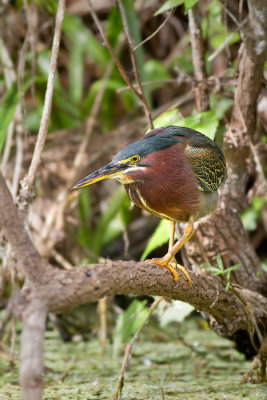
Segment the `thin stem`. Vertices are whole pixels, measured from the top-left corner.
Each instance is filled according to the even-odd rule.
[[[108,64],[103,77],[101,86],[94,100],[90,114],[87,119],[86,122],[85,134],[82,141],[79,146],[77,153],[74,160],[71,173],[64,188],[58,193],[57,200],[53,207],[48,214],[45,221],[40,237],[40,243],[46,243],[46,253],[50,253],[55,244],[56,236],[55,234],[51,240],[50,232],[62,229],[63,223],[63,215],[65,207],[68,203],[68,202],[77,197],[78,193],[74,194],[74,192],[70,193],[69,189],[73,184],[74,180],[83,161],[91,136],[97,115],[99,112],[104,94],[106,89],[107,82],[112,72],[114,65],[114,61],[112,58]]]
[[[133,65],[134,73],[138,89],[138,96],[142,102],[144,110],[150,129],[153,129],[153,123],[151,115],[145,96],[140,78],[139,72],[138,70],[135,52],[134,45],[129,29],[126,14],[121,0],[117,0],[119,7],[122,19],[125,34],[129,45],[131,57],[132,65]]]
[[[140,98],[138,91],[135,89],[127,75],[123,67],[115,53],[104,32],[101,25],[99,20],[94,10],[92,5],[91,0],[87,0],[88,6],[93,19],[100,33],[101,37],[108,49],[123,78],[127,84],[136,95]]]
[[[153,38],[165,25],[169,19],[172,14],[173,10],[172,8],[169,13],[168,13],[166,18],[162,23],[154,32],[141,42],[137,45],[134,48],[135,51],[140,47]]]
[[[165,298],[161,296],[156,299],[152,305],[145,319],[132,338],[126,349],[119,377],[116,391],[114,395],[113,400],[117,400],[119,395],[121,395],[122,389],[123,388],[124,374],[126,369],[133,345],[137,339],[141,331],[146,323],[149,319],[152,314],[157,307],[160,302]]]
[[[53,41],[51,59],[46,92],[44,106],[42,115],[41,122],[33,155],[32,160],[27,177],[23,182],[25,186],[24,188],[25,192],[29,192],[32,188],[35,179],[36,173],[41,161],[41,156],[46,139],[50,117],[52,105],[52,101],[55,78],[57,66],[57,62],[58,58],[62,27],[64,16],[66,4],[66,0],[59,0],[57,13],[56,18],[56,23],[54,36]]]
[[[247,18],[243,20],[243,21],[236,30],[233,31],[225,40],[208,58],[208,60],[209,62],[214,60],[218,55],[219,54],[225,49],[233,37],[236,33],[236,32],[240,30],[247,21]]]

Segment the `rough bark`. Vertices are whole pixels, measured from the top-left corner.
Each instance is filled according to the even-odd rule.
[[[36,283],[32,289],[31,293],[45,299],[49,311],[57,312],[74,307],[85,302],[94,301],[103,297],[116,294],[157,295],[181,300],[192,304],[196,309],[207,312],[213,317],[221,334],[230,337],[238,330],[248,328],[247,313],[241,300],[231,291],[226,291],[222,282],[215,278],[206,275],[202,275],[192,272],[190,276],[193,284],[191,288],[184,276],[180,274],[179,285],[176,289],[172,277],[167,269],[141,262],[108,261],[100,264],[93,264],[77,268],[71,271],[66,271],[49,268],[42,278],[40,283]],[[267,319],[266,309],[267,305],[267,299],[259,294],[237,287],[236,290],[239,295],[249,306],[257,321],[266,325]],[[16,302],[18,311],[23,310],[27,301],[19,295]]]

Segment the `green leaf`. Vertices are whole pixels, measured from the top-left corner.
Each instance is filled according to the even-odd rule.
[[[217,95],[213,94],[210,97],[210,103],[211,109],[215,110],[217,116],[220,121],[224,116],[227,110],[232,106],[233,102],[233,100],[228,98],[219,98]]]
[[[9,125],[13,119],[14,117],[15,111],[19,101],[19,97],[17,85],[17,82],[14,82],[9,88],[6,93],[4,97],[3,101],[0,107],[0,152],[1,152],[6,139],[6,137],[8,130]]]
[[[166,306],[166,302],[162,302],[158,305],[157,312],[158,317],[159,315],[160,325],[163,329],[164,328],[169,324],[174,322],[178,322],[179,323],[183,322],[186,317],[194,310],[193,306],[187,303],[181,301],[175,300],[177,301],[172,301],[170,305],[169,303],[167,309]]]
[[[78,17],[74,17],[68,14],[65,14],[63,25],[63,31],[68,37],[72,41],[71,46],[82,46],[88,57],[96,62],[100,66],[105,69],[108,61],[111,57],[106,47],[101,44],[84,24],[82,20]]]
[[[179,116],[178,111],[175,109],[170,111],[165,112],[158,117],[153,121],[154,125],[154,128],[157,128],[170,125],[183,126],[184,120],[183,118]]]
[[[228,44],[229,46],[233,44],[238,43],[240,40],[240,36],[238,32],[233,33],[235,34],[228,35],[228,37],[227,38],[224,31],[220,32],[219,32],[210,37],[210,43],[215,50],[219,48],[226,40],[228,40]]]
[[[204,112],[195,112],[192,115],[185,118],[180,117],[177,110],[172,110],[164,113],[154,120],[154,124],[155,128],[163,126],[171,125],[187,127],[198,131],[204,134],[213,140],[215,137],[216,132],[219,124],[219,120],[215,110],[208,111]]]
[[[163,63],[159,61],[154,59],[150,59],[144,64],[145,78],[147,80],[153,81],[167,79],[171,79],[171,76],[169,72],[168,73],[168,68],[162,64]]]
[[[149,93],[158,88],[162,87],[167,84],[163,80],[171,79],[171,75],[169,74],[168,70],[162,63],[157,60],[151,59],[146,62],[144,66],[144,80],[147,81],[155,81],[155,83],[151,84],[150,85],[146,87],[146,89]],[[159,81],[158,83],[156,82]]]
[[[253,207],[248,207],[247,209],[242,212],[241,219],[244,227],[247,232],[252,231],[256,229],[257,227],[257,221],[259,216],[259,212],[252,208]]]
[[[69,74],[69,80],[70,94],[71,100],[78,104],[81,101],[83,92],[84,71],[83,52],[83,46],[78,43],[70,47],[70,51]]]
[[[92,84],[84,102],[84,109],[86,113],[88,113],[98,92],[105,86],[105,90],[109,90],[114,92],[118,89],[124,86],[123,82],[118,80],[110,79],[106,81],[102,79],[98,80],[97,80]],[[103,103],[104,99],[102,102]],[[110,108],[110,103],[109,106]]]
[[[240,269],[238,268],[242,267],[242,264],[240,263],[238,264],[236,264],[226,269],[227,272],[230,273],[235,270]]]
[[[266,260],[262,262],[261,265],[261,266],[264,272],[265,271],[267,274],[267,260]]]
[[[120,212],[120,217],[122,222],[125,228],[127,226],[130,222],[132,212],[131,209],[131,202],[130,198],[126,195],[122,204]]]
[[[264,197],[266,198],[261,198],[256,196],[252,198],[252,204],[253,208],[256,212],[260,212],[265,204],[267,203],[267,196]]]
[[[126,192],[125,192],[123,187],[120,187],[113,195],[105,211],[101,216],[97,224],[96,229],[93,236],[92,244],[92,249],[96,254],[100,254],[101,249],[104,243],[107,243],[109,239],[114,237],[114,225],[109,228],[109,225],[121,208],[126,196]],[[115,236],[123,230],[123,226],[121,221],[120,227],[118,233],[118,223],[116,227],[117,232],[116,232]]]
[[[201,264],[201,265],[200,267],[208,270],[212,272],[217,274],[218,272],[218,267],[210,266],[212,265]]]
[[[154,232],[147,245],[142,255],[141,259],[144,260],[150,252],[164,244],[169,241],[169,221],[162,219],[164,220],[161,220],[158,226]]]
[[[154,15],[156,16],[175,7],[179,6],[184,3],[185,0],[167,0]]]
[[[86,224],[89,217],[90,217],[91,213],[91,206],[90,195],[90,191],[88,187],[87,187],[80,191],[79,196],[78,203],[80,215],[81,220],[83,224]]]
[[[106,245],[116,238],[117,237],[123,232],[124,227],[123,223],[121,219],[120,213],[118,213],[112,218],[110,222],[106,227],[105,231],[103,232],[102,243],[102,247]]]
[[[211,111],[201,112],[196,112],[192,115],[188,117],[184,118],[184,126],[189,128],[194,129],[204,134],[210,138],[210,139],[214,140],[218,125],[219,125],[219,121],[215,110],[209,110]]]
[[[220,254],[218,254],[216,258],[217,263],[220,270],[220,271],[224,271],[224,267],[222,259]]]
[[[113,355],[117,356],[121,346],[131,338],[131,337],[143,323],[149,312],[149,310],[146,306],[146,300],[142,301],[139,301],[135,299],[123,314],[119,315],[118,319],[117,319],[113,337],[114,337],[113,346]]]
[[[186,15],[189,9],[190,9],[197,4],[199,0],[186,0],[184,1],[185,9],[185,13]]]
[[[112,47],[115,48],[116,45],[123,28],[122,22],[119,9],[118,7],[112,7],[108,17],[108,20],[106,32],[107,37]]]

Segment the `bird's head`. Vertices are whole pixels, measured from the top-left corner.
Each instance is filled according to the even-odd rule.
[[[158,156],[158,152],[181,142],[173,133],[171,129],[165,129],[170,127],[156,129],[147,134],[143,139],[130,144],[124,148],[115,156],[111,162],[95,171],[75,184],[72,189],[81,188],[105,179],[115,179],[124,184],[132,183],[140,179],[144,179],[149,177],[157,170],[150,168],[152,161],[155,165]]]

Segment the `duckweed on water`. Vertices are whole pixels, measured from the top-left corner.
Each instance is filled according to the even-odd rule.
[[[263,400],[267,398],[267,389],[266,385],[239,384],[242,375],[250,365],[241,354],[235,351],[231,342],[219,337],[214,333],[208,330],[201,330],[191,324],[185,336],[190,346],[186,346],[173,337],[167,341],[149,340],[150,335],[145,332],[134,346],[130,366],[126,374],[123,392],[123,400],[162,400],[191,399],[219,400],[223,399],[230,400]],[[121,359],[112,359],[112,346],[108,345],[106,354],[103,356],[97,340],[63,343],[56,332],[48,332],[45,342],[45,385],[44,400],[108,400],[112,399],[120,368]],[[0,400],[20,400],[20,394],[18,382],[18,361],[15,367],[11,366],[5,361],[0,361]]]

